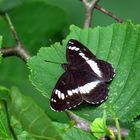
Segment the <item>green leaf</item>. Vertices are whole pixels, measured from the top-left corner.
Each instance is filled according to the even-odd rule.
[[[5,100],[6,101],[10,99],[9,90],[9,89],[3,86],[0,86],[0,100]]]
[[[140,114],[140,105],[139,107],[140,102],[139,98],[140,86],[140,73],[139,75],[140,67],[139,63],[140,57],[140,27],[127,22],[122,24],[117,23],[106,27],[97,27],[93,29],[81,29],[75,26],[71,26],[70,33],[67,38],[63,42],[63,47],[58,43],[54,44],[49,48],[41,48],[37,55],[37,56],[31,58],[28,63],[30,70],[31,68],[31,73],[30,78],[32,82],[45,96],[49,98],[56,83],[58,79],[64,71],[61,66],[61,65],[53,63],[48,63],[43,60],[55,62],[64,63],[66,62],[66,55],[65,51],[67,42],[70,38],[77,39],[85,45],[95,54],[96,54],[97,58],[102,59],[112,64],[117,72],[115,77],[109,86],[109,97],[107,101],[97,107],[92,106],[87,104],[76,108],[74,112],[78,114],[82,117],[88,119],[92,121],[94,118],[102,116],[104,108],[106,107],[109,114],[111,112],[112,117],[117,116],[120,120],[125,121],[129,121],[136,117],[136,116]]]
[[[90,126],[91,130],[91,131],[96,138],[100,139],[102,137],[108,136],[113,139],[115,139],[112,131],[107,128],[106,121],[107,121],[106,112],[104,112],[104,114],[103,118],[97,118],[92,122]]]
[[[57,128],[59,131],[59,132],[62,136],[64,140],[95,140],[97,139],[90,134],[90,133],[83,131],[80,129],[72,127],[67,124],[58,123],[54,123]]]
[[[127,138],[125,139],[127,140],[131,140],[136,139],[134,140],[139,140],[140,136],[140,121],[136,121],[138,122],[133,123],[133,125],[131,126],[129,134]]]
[[[22,4],[24,0],[0,0],[0,12],[4,12],[9,10],[17,6]]]
[[[6,140],[7,139],[11,139],[12,140],[12,136],[11,135],[8,127],[7,116],[5,111],[4,102],[2,101],[0,101],[0,139]]]
[[[93,135],[92,137],[90,133],[86,132],[83,131],[77,128],[73,128],[75,127],[68,129],[66,133],[65,134],[64,139],[67,140],[95,140],[97,139],[93,137]]]
[[[2,36],[0,36],[0,49],[2,45]],[[1,50],[0,53],[0,62],[1,64],[2,57]]]
[[[24,129],[34,137],[37,139],[45,139],[62,140],[62,139],[59,135],[48,116],[46,115],[42,109],[38,107],[34,101],[29,97],[26,97],[22,95],[21,94],[16,88],[12,88],[11,91],[11,102],[9,105],[11,113],[18,119]]]
[[[23,129],[20,123],[16,118],[12,116],[11,119],[11,125],[13,128],[16,135],[18,139],[19,140],[37,140],[31,136],[28,132]]]

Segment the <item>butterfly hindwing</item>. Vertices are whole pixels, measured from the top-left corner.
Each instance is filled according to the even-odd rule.
[[[103,60],[101,60],[97,59],[96,62],[101,72],[101,76],[103,81],[106,82],[108,82],[112,80],[115,75],[115,71],[111,64]]]
[[[77,81],[78,85],[78,88],[82,97],[83,100],[89,103],[94,104],[99,104],[106,100],[108,95],[108,89],[106,84],[100,80],[98,78],[95,74],[94,76],[93,74],[83,70],[84,71],[79,70],[78,72],[76,71],[75,73],[75,77]]]
[[[53,91],[51,98],[51,106],[53,110],[58,111],[63,111],[67,109],[69,109],[75,107],[80,104],[83,102],[81,101],[83,101],[80,93],[79,90],[73,90],[77,88],[77,85],[75,80],[72,74],[73,73],[65,72],[59,79]]]
[[[92,104],[96,104],[94,105],[99,104],[100,104],[106,100],[108,96],[108,88],[106,84],[104,83],[98,83],[95,88],[92,89],[89,93],[85,94],[82,95],[83,100],[84,100],[89,103]],[[96,82],[95,83],[96,85]]]

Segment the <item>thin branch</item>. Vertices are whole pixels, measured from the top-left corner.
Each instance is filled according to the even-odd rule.
[[[67,115],[70,119],[75,121],[75,127],[78,128],[79,128],[87,132],[90,132],[90,123],[86,120],[85,120],[82,118],[81,118],[73,113],[69,111],[66,111]]]
[[[122,23],[123,21],[123,20],[114,15],[109,11],[108,11],[105,9],[96,4],[95,7],[96,9],[111,17],[117,21],[118,22]]]
[[[69,111],[66,111],[66,112],[68,116],[71,120],[75,121],[75,126],[76,128],[80,128],[82,130],[87,132],[91,132],[90,127],[90,122],[89,122],[86,120],[80,117]],[[128,135],[128,130],[124,128],[121,129],[121,132],[118,132],[118,129],[116,127],[112,126],[108,126],[109,129],[112,130],[115,136],[118,137],[118,133],[121,133],[122,138],[126,138]]]
[[[10,48],[4,48],[0,49],[1,53],[2,53],[2,57],[16,56],[20,58],[25,62],[27,62],[27,61],[30,57],[30,56],[26,50],[22,47],[23,48],[19,47],[12,47]]]
[[[16,46],[13,48],[5,48],[1,49],[2,56],[4,57],[13,56],[17,56],[23,60],[24,62],[28,62],[27,61],[30,57],[29,52],[24,48],[22,43],[21,42],[15,29],[9,16],[8,13],[5,13],[5,17],[8,24],[15,40],[16,42]]]
[[[92,18],[93,11],[95,6],[99,0],[93,0],[90,2],[87,0],[82,0],[83,4],[84,3],[86,10],[86,12],[84,24],[84,28],[86,28],[90,27]]]
[[[86,10],[85,20],[84,23],[84,28],[86,28],[90,27],[93,13],[94,8],[95,8],[100,11],[109,16],[116,20],[118,22],[122,23],[123,21],[123,20],[114,15],[109,11],[103,8],[98,5],[97,6],[97,2],[100,0],[92,0],[90,3],[89,0],[80,0],[84,3]]]
[[[13,35],[13,37],[14,37],[17,44],[17,45],[21,45],[21,42],[19,38],[15,29],[9,16],[8,13],[5,13],[5,16],[8,24]]]

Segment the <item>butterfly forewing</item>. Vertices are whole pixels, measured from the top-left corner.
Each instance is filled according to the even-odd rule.
[[[68,42],[67,49],[67,59],[68,63],[70,63],[72,65],[76,66],[77,68],[85,70],[91,73],[95,74],[101,79],[106,82],[111,81],[115,74],[114,67],[113,69],[112,65],[105,61],[97,59],[95,55],[91,52],[90,51],[89,49],[79,42],[73,39],[72,39]]]
[[[94,56],[83,44],[82,45],[79,41],[72,39],[70,41],[69,39],[67,46],[66,55],[68,63],[69,63],[76,66],[81,64],[82,63],[83,63],[89,59],[95,58],[95,54]]]

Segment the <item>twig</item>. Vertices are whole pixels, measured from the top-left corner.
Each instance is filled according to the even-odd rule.
[[[86,10],[86,12],[84,24],[84,28],[88,28],[91,24],[91,22],[93,11],[95,6],[99,0],[93,0],[90,2],[87,0],[82,0],[83,4],[84,3]]]
[[[90,132],[90,123],[88,121],[81,118],[73,113],[69,111],[66,111],[67,115],[70,119],[75,121],[75,127],[78,128],[79,128],[87,132]]]
[[[31,58],[30,57],[29,53],[23,46],[20,40],[14,27],[8,14],[9,13],[5,13],[5,17],[12,33],[14,38],[16,42],[16,46],[13,48],[5,48],[1,50],[2,54],[3,57],[12,56],[17,56],[23,60],[25,62],[27,62],[27,59]]]
[[[6,101],[3,101],[4,103],[5,110],[7,119],[8,127],[14,139],[14,140],[18,140],[17,136],[16,135],[12,126],[11,126],[9,114],[7,105]]]
[[[86,28],[90,26],[93,12],[94,8],[95,8],[100,11],[109,16],[116,20],[118,22],[122,23],[123,21],[123,20],[114,15],[109,11],[103,8],[98,5],[97,6],[97,2],[100,0],[93,0],[90,2],[87,0],[81,0],[84,4],[86,8],[86,14],[84,23],[84,27]]]
[[[3,48],[0,50],[2,54],[2,57],[16,56],[20,58],[25,62],[27,62],[27,61],[30,57],[30,56],[26,50],[22,47],[23,48],[19,47],[14,47],[10,48]]]
[[[69,111],[66,111],[66,112],[68,116],[71,120],[75,121],[75,127],[78,128],[79,128],[84,131],[88,132],[92,131],[90,129],[90,122],[88,122],[88,121],[84,119]],[[115,136],[118,137],[118,134],[120,133],[122,138],[126,138],[128,135],[128,130],[124,128],[120,130],[122,131],[121,132],[118,132],[118,128],[117,128],[113,126],[108,126],[109,129],[112,130]]]
[[[8,14],[9,13],[5,13],[5,16],[8,24],[13,35],[13,37],[14,37],[17,44],[17,45],[21,45],[21,41],[20,40],[14,27]]]
[[[108,11],[105,9],[96,4],[94,7],[98,10],[111,17],[117,21],[121,23],[123,22],[123,20],[114,15],[109,11]]]

